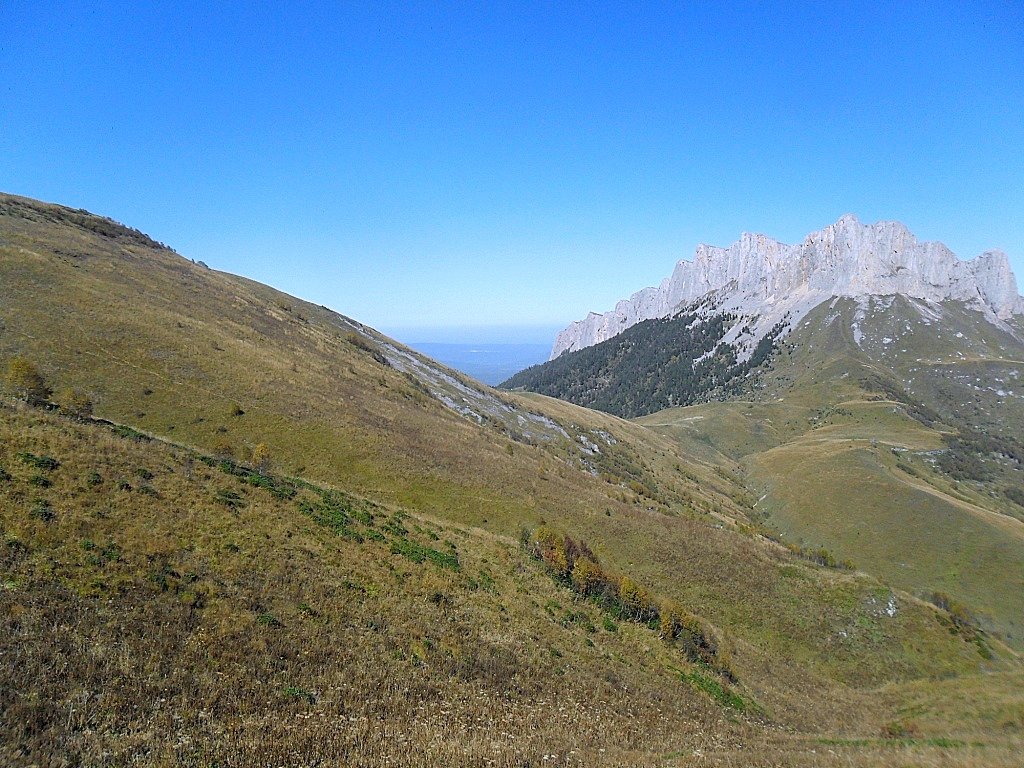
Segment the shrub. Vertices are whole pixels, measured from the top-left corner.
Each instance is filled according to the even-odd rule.
[[[60,393],[57,398],[58,405],[63,413],[74,418],[85,418],[91,416],[93,412],[93,402],[89,396],[79,391],[72,388],[65,388]]]
[[[942,592],[935,592],[930,595],[929,599],[932,604],[948,613],[950,618],[957,627],[974,627],[976,624],[976,620],[967,608],[961,603],[946,593]]]
[[[702,662],[713,668],[726,673],[731,676],[723,659],[718,658],[718,645],[712,633],[698,617],[688,614],[684,614],[680,622],[678,636],[678,641],[683,651],[689,660],[695,662]]]
[[[581,593],[588,595],[593,594],[602,583],[604,575],[599,565],[588,557],[582,556],[575,561],[571,574],[571,580],[574,588]]]
[[[570,571],[571,565],[566,548],[566,537],[553,529],[543,526],[536,530],[535,536],[537,548],[537,553],[545,564],[561,577],[565,577]]]
[[[1016,487],[1009,487],[1004,492],[1006,497],[1016,504],[1024,507],[1024,489]]]
[[[832,553],[824,547],[815,549],[804,547],[794,543],[786,544],[790,552],[801,558],[825,567],[838,569],[855,570],[857,566],[848,558],[838,562]],[[778,535],[760,527],[757,532],[775,541],[780,541]]]
[[[678,636],[683,626],[683,623],[687,615],[679,604],[673,601],[665,601],[661,606],[659,610],[659,632],[663,640],[670,642],[674,641]]]
[[[620,580],[618,588],[619,601],[626,614],[630,617],[642,622],[645,622],[657,617],[657,609],[653,603],[651,593],[644,587],[627,576],[623,576]]]
[[[440,567],[458,571],[462,568],[456,554],[444,553],[403,538],[393,540],[390,549],[391,553],[401,555],[418,564],[428,560]]]
[[[217,458],[224,460],[230,460],[234,458],[235,454],[235,450],[233,445],[228,439],[221,437],[215,440],[212,447],[212,451]]]
[[[110,429],[117,435],[121,437],[138,441],[149,440],[150,438],[145,434],[125,425],[115,425]]]
[[[50,471],[57,469],[60,465],[59,461],[51,457],[45,455],[41,456],[37,456],[29,452],[17,453],[17,458],[24,463],[41,470]]]
[[[38,405],[46,401],[52,392],[36,365],[25,357],[16,356],[9,361],[6,376],[6,384],[11,393],[17,397],[33,405]]]
[[[56,513],[46,500],[38,500],[33,508],[30,512],[30,516],[45,523],[51,522],[56,518]]]
[[[252,466],[261,474],[265,474],[270,471],[271,465],[271,456],[269,447],[264,443],[261,442],[255,446],[252,452],[251,461]]]
[[[214,496],[214,500],[218,503],[232,510],[236,510],[245,506],[244,502],[241,495],[234,491],[229,489],[219,489]]]

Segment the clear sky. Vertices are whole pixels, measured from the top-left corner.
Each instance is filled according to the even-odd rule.
[[[142,229],[190,258],[254,278],[384,329],[437,338],[449,327],[531,326],[541,334],[660,280],[701,241],[727,246],[743,231],[758,231],[792,243],[850,211],[864,220],[899,219],[921,238],[942,240],[963,258],[994,246],[1005,249],[1024,284],[1024,2],[893,3],[341,3],[121,3],[0,0],[0,189],[92,210]]]

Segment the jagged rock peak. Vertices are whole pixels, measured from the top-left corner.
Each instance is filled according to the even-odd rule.
[[[769,327],[786,314],[794,321],[821,302],[834,296],[904,295],[936,302],[955,300],[971,303],[996,322],[1024,313],[1024,300],[1018,295],[1016,282],[1006,254],[994,249],[968,261],[959,260],[943,243],[918,241],[902,223],[890,220],[867,225],[848,213],[833,224],[808,235],[801,244],[787,245],[762,234],[744,233],[728,248],[699,244],[692,260],[679,260],[672,274],[658,286],[644,289],[617,303],[614,309],[602,314],[592,312],[583,320],[575,322],[558,334],[550,357],[598,343],[645,319],[664,317],[714,292],[721,308],[759,317],[758,326]]]

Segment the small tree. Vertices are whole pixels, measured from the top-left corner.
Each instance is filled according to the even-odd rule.
[[[233,460],[235,457],[235,449],[231,442],[225,437],[217,437],[214,442],[212,448],[214,454],[218,459],[227,460]]]
[[[70,416],[77,418],[84,418],[92,415],[93,409],[93,401],[85,394],[72,388],[66,388],[60,392],[57,398],[61,411]]]
[[[571,566],[567,555],[565,543],[565,536],[559,532],[542,525],[535,533],[539,556],[547,566],[561,576],[565,576]]]
[[[588,557],[582,556],[575,560],[571,574],[572,583],[576,590],[584,594],[589,594],[597,590],[603,578],[603,574],[599,565]]]
[[[261,442],[255,446],[252,452],[251,462],[254,468],[261,474],[265,474],[270,470],[271,464],[271,455],[269,447],[264,443]]]
[[[619,585],[619,600],[628,615],[640,621],[647,621],[657,616],[657,608],[653,605],[652,596],[646,588],[627,576],[622,576]]]
[[[684,625],[687,615],[679,604],[670,600],[666,600],[661,606],[659,612],[659,629],[662,639],[668,642],[674,641],[679,635]]]
[[[47,400],[52,392],[35,364],[23,356],[16,356],[9,361],[6,376],[7,387],[15,396],[33,405],[37,405]]]

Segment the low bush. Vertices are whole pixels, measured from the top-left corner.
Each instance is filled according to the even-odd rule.
[[[556,579],[577,593],[591,599],[616,618],[645,624],[658,631],[664,641],[679,648],[689,661],[701,664],[735,682],[735,678],[717,639],[710,627],[697,617],[687,612],[677,602],[660,598],[630,576],[613,574],[605,569],[588,545],[547,526],[540,526],[531,536],[527,531],[520,536],[530,555],[542,562]],[[617,627],[611,617],[605,616],[603,624],[606,631],[616,631]]]
[[[1020,506],[1024,507],[1024,489],[1017,487],[1010,487],[1004,490],[1005,496],[1011,501]]]
[[[5,381],[7,389],[18,398],[27,402],[32,405],[40,405],[45,403],[50,396],[52,392],[35,363],[22,356],[14,356],[8,363]]]
[[[53,458],[48,456],[37,456],[28,452],[17,453],[17,457],[21,462],[33,467],[46,471],[52,471],[56,469],[60,466],[60,462]]]
[[[93,415],[93,400],[86,394],[72,388],[66,388],[60,392],[56,399],[60,409],[65,415],[80,419],[84,419]]]
[[[214,495],[214,500],[218,503],[234,511],[244,507],[245,503],[241,495],[235,491],[228,489],[219,489]]]
[[[47,501],[38,499],[30,512],[30,517],[37,519],[45,523],[52,522],[56,517],[56,513]]]

